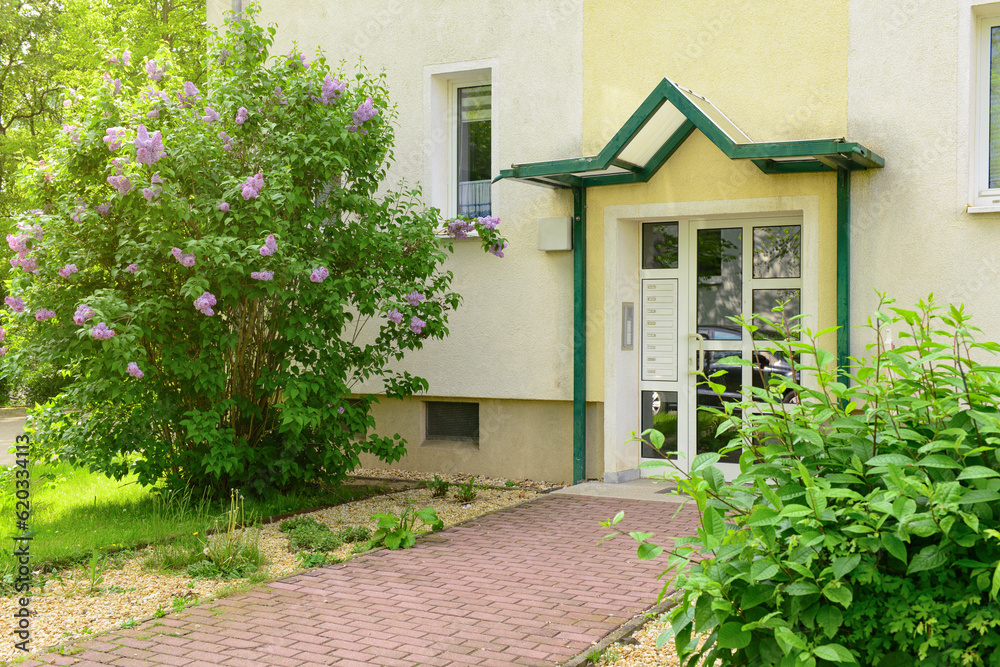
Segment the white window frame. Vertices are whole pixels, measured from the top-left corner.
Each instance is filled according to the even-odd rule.
[[[424,175],[425,193],[429,204],[441,210],[443,216],[447,218],[456,217],[458,208],[458,144],[458,88],[482,85],[491,85],[491,175],[499,172],[497,131],[498,109],[498,59],[484,60],[428,66],[424,67],[425,89],[425,171]],[[491,193],[493,213],[497,210],[495,193]]]
[[[458,95],[459,89],[487,85],[491,85],[491,122],[492,124],[492,81],[488,72],[484,78],[454,79],[449,81],[448,105],[449,111],[449,135],[450,139],[449,152],[449,209],[448,217],[456,216],[458,212],[458,156],[459,104]],[[490,140],[492,154],[493,137],[491,124],[491,135]],[[494,170],[491,157],[491,178]]]
[[[966,209],[971,213],[1000,211],[1000,188],[989,188],[989,138],[990,116],[990,72],[991,28],[1000,27],[1000,14],[992,13],[975,17],[976,23],[973,78],[974,121],[972,155],[973,159],[972,180],[970,196],[971,205]]]

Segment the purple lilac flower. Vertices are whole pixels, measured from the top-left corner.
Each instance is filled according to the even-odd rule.
[[[220,211],[225,213],[229,212],[230,208],[229,204],[225,202],[221,202],[218,207]]]
[[[138,162],[151,165],[166,155],[162,142],[162,137],[160,131],[156,131],[151,135],[149,135],[146,127],[140,124],[137,128],[137,135],[135,140],[136,154],[136,158]]]
[[[37,260],[33,257],[27,257],[18,261],[22,269],[27,273],[33,273],[38,270]]]
[[[212,316],[215,314],[212,308],[217,302],[215,296],[207,292],[206,292],[194,301],[194,307],[205,315],[208,316]]]
[[[339,407],[337,412],[339,413],[337,414],[344,414],[345,410],[344,407]]]
[[[5,347],[0,347],[0,357],[4,356],[6,354],[7,350],[8,349],[4,346]]]
[[[127,265],[126,270],[132,274],[135,274],[139,268],[137,264],[134,263]]]
[[[187,81],[184,85],[184,91],[178,95],[182,105],[188,106],[194,103],[200,91],[198,89],[193,82]]]
[[[0,343],[4,340],[6,332],[4,328],[0,326]]]
[[[102,321],[90,330],[90,335],[97,340],[107,340],[111,338],[115,335],[115,332],[107,326],[105,322]]]
[[[157,109],[153,109],[149,111],[148,111],[146,115],[147,119],[155,119],[159,118],[159,110]]]
[[[489,250],[490,253],[500,258],[504,258],[504,253],[503,251],[508,245],[506,241],[501,244],[496,244],[492,246]]]
[[[151,184],[163,184],[163,180],[162,179],[159,175],[159,173],[156,173],[152,175],[150,180]]]
[[[164,70],[156,65],[156,61],[150,60],[146,62],[145,68],[149,78],[154,81],[160,81],[164,74]]]
[[[7,235],[6,239],[11,250],[17,252],[28,252],[27,242],[31,239],[31,234],[26,233],[15,236],[10,234]]]
[[[54,318],[56,315],[55,311],[49,309],[41,308],[36,310],[35,319],[40,322],[50,319]]]
[[[324,280],[329,276],[329,272],[326,268],[321,266],[313,270],[310,276],[310,280],[316,283],[320,283]]]
[[[447,229],[448,234],[455,238],[462,239],[468,237],[468,233],[474,230],[474,225],[466,220],[457,219],[448,224]]]
[[[277,248],[275,238],[273,233],[266,238],[265,243],[259,250],[261,256],[270,256],[274,254]]]
[[[127,177],[123,175],[107,176],[107,182],[113,186],[120,194],[125,195],[134,189],[134,187]]]
[[[194,253],[184,254],[179,248],[175,247],[171,249],[172,254],[179,263],[186,267],[192,267],[195,263],[195,257]]]
[[[121,60],[122,64],[126,67],[130,65],[131,53],[129,50],[123,52]]]
[[[25,305],[22,299],[14,297],[9,296],[5,298],[5,302],[14,312],[19,313],[23,312],[25,309]]]
[[[106,79],[108,83],[114,86],[114,95],[118,95],[121,91],[122,83],[120,78],[116,78],[109,81],[110,77],[106,75]]]
[[[95,207],[95,210],[103,217],[107,217],[110,211],[111,207],[111,203],[104,203]]]
[[[415,316],[413,316],[410,323],[409,327],[412,332],[416,334],[420,334],[425,326],[426,326],[427,322],[422,320]]]
[[[284,95],[281,86],[275,86],[274,94],[278,101],[278,105],[287,105],[290,103],[284,97]]]
[[[220,131],[218,136],[223,142],[223,149],[228,152],[233,149],[233,140],[225,131]]]
[[[75,264],[66,264],[63,268],[58,271],[58,273],[61,277],[66,278],[75,273],[79,271]]]
[[[106,135],[102,140],[108,145],[108,149],[113,152],[118,150],[121,146],[124,139],[125,131],[124,127],[113,127],[106,130]]]
[[[217,64],[221,65],[224,64],[227,58],[230,54],[227,49],[224,48],[220,50],[220,54],[217,59]]]
[[[92,308],[85,304],[81,304],[76,310],[74,314],[73,320],[76,325],[82,325],[92,318],[95,314],[95,312]]]
[[[244,200],[248,200],[257,197],[264,184],[262,173],[259,172],[255,175],[247,178],[246,182],[243,184],[241,193]]]
[[[76,125],[68,124],[63,124],[62,128],[64,133],[68,135],[70,140],[75,143],[79,143],[81,139]]]
[[[262,271],[258,272],[253,272],[249,275],[252,279],[264,281],[269,281],[273,279],[273,271]]]
[[[349,131],[354,132],[360,132],[365,135],[368,131],[361,128],[364,123],[372,119],[378,114],[378,110],[374,108],[372,98],[369,96],[352,114],[353,124],[348,126]]]
[[[148,202],[152,203],[153,200],[158,197],[162,189],[158,187],[154,187],[152,188],[143,188],[141,192],[144,197]]]
[[[388,312],[387,316],[388,320],[396,324],[400,324],[403,318],[403,314],[394,308]]]
[[[210,107],[205,107],[205,115],[201,117],[201,120],[205,122],[210,123],[215,121],[219,121],[221,117],[219,113]]]
[[[338,100],[344,90],[346,90],[346,83],[340,82],[337,78],[326,75],[319,100],[322,104],[326,105],[334,101]]]
[[[144,377],[144,373],[140,370],[136,362],[129,362],[127,367],[127,371],[129,375],[136,378],[140,378]]]
[[[485,229],[490,230],[495,230],[498,225],[499,225],[500,221],[499,217],[486,216],[478,218],[478,223],[482,225]]]
[[[86,210],[85,206],[80,205],[80,206],[75,207],[70,215],[71,218],[74,222],[79,223],[81,222],[81,217],[82,213]]]
[[[118,61],[117,56],[112,55],[107,59],[107,63],[110,64],[118,64]]]
[[[421,301],[425,300],[425,296],[415,290],[408,294],[404,297],[407,302],[412,306],[417,306]]]
[[[245,107],[240,107],[237,112],[236,116],[235,121],[237,125],[242,125],[247,120],[249,116],[249,110]]]

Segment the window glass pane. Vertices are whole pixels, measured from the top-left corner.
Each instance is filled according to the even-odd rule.
[[[709,407],[721,409],[724,403],[735,402],[742,400],[742,366],[719,363],[726,358],[743,357],[739,351],[716,350],[705,352],[704,373],[709,376],[721,371],[721,375],[712,378],[712,382],[724,386],[720,396],[705,384],[697,384],[697,408],[696,412],[697,422],[697,453],[716,452],[728,445],[736,432],[731,430],[717,436],[717,429],[728,417],[710,413],[702,408]],[[738,463],[741,451],[737,450],[724,456],[720,461],[726,463]],[[739,416],[742,411],[735,411]]]
[[[656,429],[664,435],[664,446],[658,451],[644,438],[640,452],[643,458],[664,458],[664,454],[677,451],[678,447],[677,428],[678,410],[677,401],[677,392],[655,391],[641,391],[642,406],[641,411],[641,431],[644,432],[649,429]]]
[[[773,340],[781,337],[776,326],[784,321],[786,322],[791,318],[800,314],[800,289],[754,289],[752,293],[752,309],[754,316],[754,324],[760,327],[754,334],[754,339],[768,339]],[[772,309],[784,302],[783,311],[773,312]]]
[[[753,234],[753,278],[800,278],[801,254],[801,228],[798,224],[788,226],[775,226],[755,227]]]
[[[991,27],[990,32],[990,74],[989,97],[989,188],[1000,188],[1000,27]]]
[[[678,269],[678,223],[674,222],[668,223],[646,223],[642,225],[642,269]]]
[[[742,314],[742,228],[698,230],[697,243],[697,322],[698,332],[710,339],[729,339],[738,340],[742,338],[742,330],[728,318]]]
[[[458,214],[476,217],[487,216],[491,213],[490,181],[491,177],[491,85],[462,88],[458,89]]]

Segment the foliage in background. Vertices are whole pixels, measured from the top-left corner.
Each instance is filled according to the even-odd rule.
[[[876,336],[869,357],[855,361],[852,387],[837,379],[831,354],[817,348],[812,333],[773,343],[818,383],[810,388],[776,376],[769,388],[747,388],[751,400],[726,405],[721,430],[734,439],[727,451],[741,451],[739,477],[728,483],[717,466],[719,453],[703,453],[693,459],[690,473],[672,471],[679,494],[690,494],[702,518],[697,536],[679,541],[668,551],[650,542],[651,533],[633,532],[642,559],[669,556],[664,588],[677,584],[679,604],[670,612],[671,628],[659,638],[660,643],[673,637],[683,664],[814,666],[843,665],[1000,665],[1000,465],[1000,367],[981,361],[1000,350],[996,343],[975,343],[967,315],[957,306],[942,312],[930,299],[913,310],[889,307],[885,297],[870,326]],[[781,400],[790,387],[798,396],[798,405]],[[646,431],[656,446],[662,444],[662,433]],[[673,461],[657,461],[654,465],[672,467]]]
[[[6,317],[31,326],[36,358],[69,372],[72,382],[59,397],[36,416],[37,443],[65,459],[118,478],[134,472],[142,485],[164,480],[173,488],[287,489],[307,480],[335,481],[357,466],[361,451],[394,462],[404,453],[400,437],[363,436],[372,426],[370,395],[351,400],[352,387],[363,381],[382,381],[389,397],[404,397],[426,388],[426,380],[391,368],[408,351],[447,334],[447,316],[461,298],[450,290],[452,274],[440,268],[452,247],[436,210],[420,207],[418,190],[387,190],[381,185],[392,156],[394,117],[383,78],[333,72],[321,55],[311,62],[297,52],[267,60],[275,29],[257,27],[252,10],[211,42],[204,90],[180,77],[167,59],[128,62],[119,54],[111,71],[71,99],[70,121],[39,164],[23,171],[22,181],[42,208],[18,216],[18,233],[7,238],[17,255]],[[457,238],[477,230],[483,249],[502,257],[504,244],[494,217],[448,223],[446,232]],[[16,373],[26,365],[24,351],[4,357],[7,371]]]

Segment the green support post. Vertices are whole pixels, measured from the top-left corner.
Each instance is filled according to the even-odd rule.
[[[586,187],[572,187],[574,202],[573,237],[574,283],[573,400],[573,481],[577,483],[586,480],[586,344],[587,340],[586,277],[587,260],[586,249]]]
[[[850,346],[850,262],[851,240],[850,209],[850,171],[842,168],[837,170],[837,326],[837,354],[838,372],[843,375],[841,381],[848,382]]]

